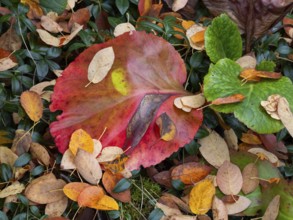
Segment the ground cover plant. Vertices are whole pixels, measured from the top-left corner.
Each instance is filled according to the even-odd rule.
[[[161,1],[143,0],[51,0],[0,0],[0,175],[0,219],[47,219],[51,220],[74,219],[140,219],[161,220],[192,219],[291,219],[293,215],[293,167],[292,163],[293,137],[293,55],[292,44],[293,32],[292,1],[253,1],[165,0]]]

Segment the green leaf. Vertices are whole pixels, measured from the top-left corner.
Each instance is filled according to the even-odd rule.
[[[128,180],[124,178],[122,179],[118,182],[113,190],[113,192],[117,193],[122,192],[128,189],[129,189],[130,185],[131,187],[131,182]]]
[[[178,180],[172,180],[171,185],[172,183],[172,185],[175,189],[180,191],[184,189],[185,185],[182,181]]]
[[[119,11],[123,16],[129,7],[129,1],[127,0],[115,0],[115,3]]]
[[[108,211],[107,213],[110,219],[116,219],[120,217],[120,211],[114,210],[110,210],[112,211]]]
[[[241,57],[242,51],[242,41],[240,33],[236,24],[232,21],[230,19],[227,15],[223,14],[218,17],[214,19],[212,23],[207,29],[205,33],[205,46],[207,54],[212,62],[215,63],[219,60],[223,58],[229,58],[235,60]]]
[[[192,155],[196,155],[198,153],[200,145],[196,142],[193,140],[192,141],[184,146],[184,147],[188,154]]]
[[[33,176],[37,176],[44,172],[44,167],[40,165],[36,167],[31,171],[31,175]]]
[[[49,11],[53,11],[59,13],[57,14],[61,14],[65,9],[67,4],[67,0],[49,0],[51,1],[45,0],[40,0],[39,3],[40,1],[40,6],[41,6]]]
[[[13,175],[11,167],[7,164],[6,163],[2,163],[1,165],[0,163],[0,172],[1,176],[0,174],[2,180],[5,180],[3,181],[8,182],[11,178],[12,180]]]
[[[12,220],[22,220],[27,219],[27,214],[25,213],[21,213],[17,215],[12,218]]]
[[[17,197],[18,199],[23,205],[28,206],[29,205],[29,201],[26,197],[21,194],[17,194]]]
[[[264,71],[268,71],[272,72],[274,71],[276,66],[275,62],[267,60],[265,60],[261,61],[256,67],[256,70]]]
[[[236,118],[243,122],[246,126],[255,131],[262,134],[265,133],[273,133],[277,132],[283,128],[283,124],[281,122],[270,117],[260,105],[260,102],[267,99],[271,94],[278,94],[286,98],[290,105],[291,109],[293,109],[293,93],[287,91],[293,91],[293,85],[289,78],[283,77],[277,80],[264,79],[259,82],[249,82],[243,83],[239,77],[241,71],[241,67],[233,61],[229,59],[223,59],[210,67],[209,72],[204,79],[204,95],[209,102],[219,98],[230,96],[236,94],[241,94],[245,96],[245,98],[241,103],[227,104],[216,106],[212,105],[211,107],[219,112],[228,113],[234,112]]]
[[[31,155],[29,153],[25,153],[20,156],[18,158],[15,162],[14,165],[14,167],[21,167],[27,164],[31,159]]]
[[[36,67],[38,79],[41,81],[44,80],[44,79],[46,76],[49,70],[49,67],[46,61],[47,60],[41,60],[36,63],[37,64]]]
[[[8,220],[8,218],[6,214],[2,211],[0,211],[0,219],[3,220]]]
[[[160,209],[157,208],[153,210],[150,214],[148,218],[148,220],[160,220],[164,215],[163,211]]]

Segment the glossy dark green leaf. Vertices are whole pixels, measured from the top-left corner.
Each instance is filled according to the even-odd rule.
[[[195,52],[190,58],[189,62],[191,67],[195,69],[199,67],[200,66],[202,62],[204,57],[202,56],[204,55],[200,52]]]
[[[52,47],[50,48],[49,48],[46,54],[48,59],[56,58],[59,57],[62,51],[60,48]]]
[[[201,127],[200,127],[197,132],[195,136],[195,139],[200,139],[208,136],[209,134],[209,132],[205,129]]]
[[[15,77],[14,77],[12,78],[11,79],[11,85],[13,94],[14,94],[16,95],[21,93],[22,91],[21,85],[19,80]]]
[[[55,62],[51,60],[46,60],[46,62],[48,65],[50,70],[52,71],[56,70],[60,70],[61,68],[58,63]]]
[[[148,217],[148,220],[159,220],[164,216],[164,212],[160,209],[157,208],[153,210]]]
[[[114,28],[119,24],[125,22],[125,19],[122,17],[108,17],[108,21],[110,25]]]
[[[36,66],[38,79],[41,81],[44,80],[44,79],[46,76],[49,70],[49,67],[46,61],[47,60],[42,60],[38,61]]]
[[[61,14],[65,9],[67,4],[67,0],[49,0],[51,1],[45,0],[40,0],[39,3],[40,1],[40,6],[41,6],[49,11],[53,11],[59,13],[57,14]]]
[[[16,215],[11,219],[14,220],[22,220],[27,219],[27,214],[25,213],[21,213]]]
[[[3,220],[8,220],[8,218],[6,214],[2,211],[0,211],[0,219]]]
[[[124,178],[120,180],[116,185],[113,190],[113,192],[117,193],[122,192],[128,189],[129,189],[129,188],[131,185],[131,183],[128,179]]]
[[[15,160],[14,167],[21,167],[27,164],[31,159],[31,155],[29,153],[25,153],[21,155],[20,155],[16,161]]]
[[[115,0],[115,3],[119,11],[123,16],[128,9],[129,7],[129,1],[127,0]]]
[[[33,215],[37,217],[41,217],[40,211],[38,207],[36,206],[30,206],[30,210]]]
[[[22,73],[29,73],[33,71],[33,70],[32,66],[25,64],[20,66],[17,68],[17,72],[18,71]]]
[[[193,155],[195,155],[199,152],[199,148],[200,146],[196,141],[192,140],[192,141],[184,146],[184,147],[188,154]]]
[[[155,24],[151,22],[147,21],[140,21],[138,24],[138,30],[147,30],[149,31],[154,30],[160,33],[162,33],[165,31],[162,28]]]
[[[177,190],[179,191],[184,190],[185,185],[182,181],[178,180],[172,180],[172,182],[171,182],[173,187]]]
[[[293,165],[289,166],[284,167],[285,176],[288,177],[292,177],[293,175]]]
[[[4,163],[3,163],[1,164],[0,165],[0,169],[1,179],[5,181],[3,182],[7,182],[12,179],[13,175],[12,169],[11,168],[8,164]]]
[[[120,217],[120,211],[114,210],[110,211],[107,212],[107,213],[110,219],[116,219]]]
[[[36,167],[31,171],[31,175],[33,176],[37,176],[43,173],[44,171],[44,167],[40,165]]]
[[[277,140],[278,142],[284,139],[288,133],[288,132],[286,128],[284,128],[278,132],[276,136],[277,138]]]
[[[29,201],[26,197],[21,194],[17,194],[17,197],[18,199],[23,205],[28,206],[29,205]]]

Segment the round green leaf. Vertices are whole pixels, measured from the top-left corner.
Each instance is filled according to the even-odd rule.
[[[242,41],[240,33],[236,24],[232,21],[230,19],[227,15],[223,14],[218,17],[214,19],[212,23],[207,29],[205,33],[205,46],[207,54],[212,62],[215,63],[219,60],[223,58],[229,58],[235,60],[241,57],[242,53]]]
[[[293,93],[287,91],[293,91],[293,86],[291,80],[286,77],[276,80],[264,79],[259,82],[249,82],[243,83],[239,75],[241,71],[241,67],[233,61],[229,59],[222,59],[214,65],[210,67],[209,72],[204,79],[204,95],[209,102],[219,98],[230,96],[236,94],[241,94],[245,96],[245,99],[239,103],[219,105],[220,106],[210,106],[214,109],[220,112],[226,113],[230,113],[234,112],[236,118],[237,118],[251,129],[261,134],[268,133],[273,133],[277,132],[283,128],[283,124],[278,120],[271,118],[260,104],[261,100],[267,100],[268,97],[273,94],[278,94],[286,98],[290,104],[291,109],[293,109]]]

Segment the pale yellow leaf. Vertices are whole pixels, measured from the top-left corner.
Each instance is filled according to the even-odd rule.
[[[262,220],[273,220],[277,219],[277,217],[279,213],[280,199],[280,195],[276,195],[269,204],[262,218]]]
[[[5,71],[14,67],[17,66],[18,63],[14,62],[10,57],[3,57],[5,58],[1,58],[0,61],[0,71]]]
[[[30,88],[30,91],[33,91],[39,94],[40,95],[41,95],[45,92],[43,91],[46,87],[50,86],[54,86],[56,84],[56,80],[52,80],[50,81],[46,81],[39,83],[35,85]]]
[[[177,11],[185,7],[185,6],[188,2],[188,0],[174,0],[172,6],[172,11],[176,12]]]
[[[102,145],[100,141],[96,139],[93,139],[94,145],[94,149],[92,153],[95,158],[100,154],[102,149]]]
[[[157,202],[155,206],[163,211],[164,215],[169,216],[176,215],[180,215],[182,214],[180,210],[178,208],[176,209],[177,208],[172,208],[168,206],[161,203]]]
[[[135,30],[135,28],[131,23],[127,22],[125,23],[121,23],[116,26],[114,30],[114,36],[116,37],[125,33],[130,32],[131,35],[133,30],[134,32]]]
[[[273,164],[277,164],[279,160],[277,156],[270,152],[262,148],[252,148],[247,151],[258,156],[264,157]]]
[[[92,83],[97,83],[101,81],[106,77],[112,66],[114,62],[115,58],[113,47],[107,47],[97,52],[92,59],[88,67],[88,80]]]
[[[74,163],[74,156],[70,149],[68,149],[64,152],[61,162],[61,166],[60,164],[61,169],[76,169],[76,167]]]
[[[117,156],[121,155],[123,152],[123,151],[120,147],[112,146],[107,146],[109,147],[105,147],[102,151],[100,156],[98,158],[97,156],[97,161],[100,162],[108,162],[112,161],[117,158]]]
[[[199,149],[202,155],[207,161],[208,162],[215,167],[218,168],[225,162],[223,161],[230,161],[229,151],[227,143],[224,140],[217,132],[213,131],[208,136],[198,140],[198,142],[201,146]]]
[[[236,63],[237,63],[244,69],[253,69],[255,68],[257,63],[256,58],[250,55],[245,55],[241,57],[237,60],[236,59]]]
[[[227,210],[225,205],[222,201],[222,200],[219,199],[215,196],[213,200],[212,209],[213,215],[213,219],[216,220],[228,220],[228,215]]]
[[[95,185],[99,183],[99,182],[102,177],[102,171],[99,163],[94,156],[90,153],[81,149],[79,149],[76,155],[74,160],[74,164],[76,165],[78,171],[83,178],[88,182]]]
[[[195,42],[192,41],[192,37],[199,33],[202,33],[203,30],[204,32],[206,28],[198,24],[196,24],[192,26],[186,31],[186,35],[190,44],[190,46],[194,49],[201,51],[204,50],[205,46],[204,45],[204,40],[200,42],[195,43]]]
[[[18,157],[12,150],[7,147],[1,146],[0,147],[0,163],[5,163],[10,166],[12,167],[14,163]]]
[[[278,102],[278,107],[277,111],[280,118],[283,124],[286,128],[292,137],[293,137],[293,115],[290,109],[288,101],[283,97],[281,97]]]
[[[239,196],[238,200],[234,203],[225,203],[225,205],[227,209],[228,215],[233,215],[241,212],[248,208],[251,203],[251,201],[247,198],[243,196]]]
[[[185,96],[180,99],[183,106],[191,108],[198,108],[205,104],[205,98],[201,92],[200,94],[189,96]]]
[[[5,198],[12,195],[15,195],[22,192],[25,188],[26,187],[22,184],[18,182],[16,182],[11,185],[5,188],[1,191],[0,192],[0,198]]]
[[[237,195],[240,191],[242,187],[243,183],[242,173],[241,172],[239,167],[233,164],[228,161],[225,161],[220,167],[218,170],[216,178],[217,184],[220,190],[226,195]]]

